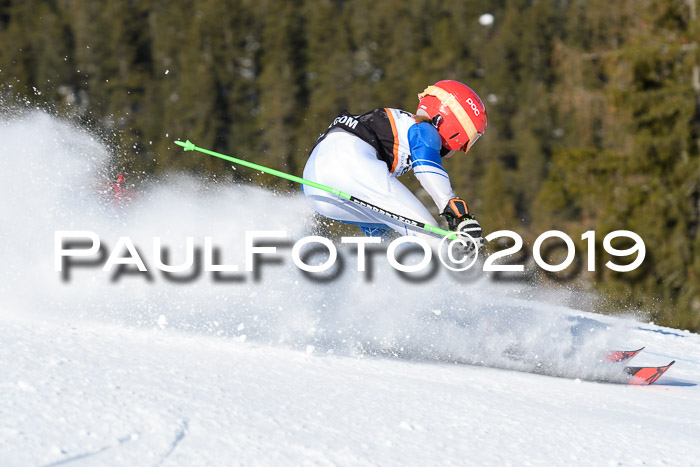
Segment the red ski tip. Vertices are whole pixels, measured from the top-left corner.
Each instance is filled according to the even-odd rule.
[[[603,358],[608,361],[613,362],[622,362],[630,360],[642,351],[645,347],[639,348],[641,349],[630,351],[609,351],[605,354]]]
[[[655,367],[626,367],[625,370],[631,377],[627,384],[634,385],[649,385],[655,383],[675,362],[674,360],[665,366]]]

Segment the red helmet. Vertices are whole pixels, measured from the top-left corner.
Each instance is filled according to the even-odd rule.
[[[487,115],[486,110],[480,98],[471,88],[457,81],[451,80],[444,80],[431,85],[418,95],[420,100],[416,115],[430,118],[440,134],[442,145],[451,151],[461,150],[466,153],[469,149],[485,131],[487,124]]]

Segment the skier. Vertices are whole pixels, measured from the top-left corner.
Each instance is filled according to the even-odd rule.
[[[317,140],[304,170],[304,178],[335,188],[394,213],[432,225],[438,225],[425,207],[397,178],[412,168],[418,180],[432,198],[451,230],[466,232],[474,238],[479,249],[483,246],[482,229],[464,201],[454,195],[447,172],[442,166],[442,158],[449,158],[457,151],[467,152],[484,132],[487,124],[487,114],[482,101],[472,89],[457,81],[443,80],[427,88],[418,95],[419,105],[415,115],[406,111],[390,108],[380,108],[355,116],[343,111]],[[358,225],[367,236],[391,237],[391,229],[402,235],[420,235],[420,232],[395,219],[306,185],[303,190],[317,212],[327,218],[349,224]]]

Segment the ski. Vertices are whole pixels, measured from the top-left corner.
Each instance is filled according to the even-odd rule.
[[[608,365],[613,365],[624,372],[627,377],[626,381],[615,378],[607,381],[633,385],[647,385],[654,384],[676,361],[671,361],[668,365],[656,367],[635,367],[629,366],[619,367],[615,364],[622,363],[626,363],[638,355],[645,347],[642,348],[635,350],[608,351],[602,354],[599,364],[604,362]],[[535,368],[526,370],[533,373],[548,374],[549,368],[545,362],[534,359],[530,356],[525,355],[518,353],[516,349],[510,348],[503,354],[515,362],[528,363],[535,365]]]
[[[621,362],[625,362],[630,360],[639,354],[645,347],[639,348],[641,349],[630,351],[609,351],[604,355],[604,359],[608,361],[617,363]]]
[[[628,384],[633,385],[649,385],[655,383],[675,362],[674,360],[667,365],[658,367],[625,367],[624,370],[630,377]]]

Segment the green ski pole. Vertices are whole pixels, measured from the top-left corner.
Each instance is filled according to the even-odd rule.
[[[363,207],[369,209],[403,223],[409,226],[421,229],[442,236],[449,236],[448,238],[452,239],[456,238],[456,233],[426,224],[389,211],[334,188],[273,169],[243,160],[202,148],[196,146],[188,140],[186,142],[178,141],[173,141],[178,145],[184,148],[185,151],[196,151],[219,158],[263,172],[302,184],[310,186],[336,195]]]

